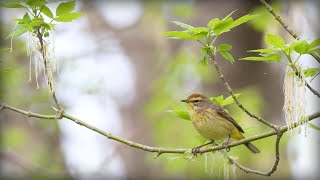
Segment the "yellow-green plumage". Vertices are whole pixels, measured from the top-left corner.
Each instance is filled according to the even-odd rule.
[[[224,109],[219,106],[211,101],[206,97],[202,95],[198,94],[193,94],[188,97],[187,101],[186,99],[181,101],[188,103],[189,111],[190,116],[193,124],[197,131],[204,137],[210,140],[222,140],[228,138],[239,140],[244,139],[243,133],[244,133],[243,129],[240,126],[233,118],[226,113]],[[255,153],[259,153],[261,151],[249,142],[244,144],[251,152]]]
[[[204,137],[211,140],[222,140],[228,137],[229,134],[231,138],[238,140],[243,139],[244,137],[234,125],[230,122],[220,116],[215,112],[209,112],[207,111],[209,110],[197,113],[192,113],[191,116],[192,122],[197,131]]]

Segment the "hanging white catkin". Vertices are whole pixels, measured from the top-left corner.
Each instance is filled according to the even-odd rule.
[[[289,130],[293,128],[293,123],[297,122],[300,125],[304,124],[308,121],[306,114],[306,96],[305,79],[302,73],[301,73],[300,77],[296,76],[296,74],[289,65],[288,67],[287,65],[284,81],[283,92],[284,90],[284,108],[283,108],[285,115],[286,122]],[[301,128],[299,125],[298,131],[301,132]],[[298,71],[301,72],[299,67],[297,67]],[[293,131],[289,131],[291,135],[292,132]],[[307,128],[305,132],[307,133]]]

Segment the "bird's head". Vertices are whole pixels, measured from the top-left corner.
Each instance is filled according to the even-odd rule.
[[[199,94],[191,94],[187,99],[183,100],[180,101],[187,103],[189,107],[190,110],[196,110],[205,109],[210,105],[211,101],[206,96]]]

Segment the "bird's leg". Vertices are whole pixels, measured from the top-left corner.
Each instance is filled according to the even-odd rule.
[[[229,145],[230,138],[230,134],[229,133],[227,141],[222,144],[226,149],[227,153],[228,152],[230,151],[230,147],[226,147]]]
[[[195,156],[197,156],[197,150],[198,152],[200,148],[207,145],[215,143],[214,142],[214,140],[211,141],[207,143],[196,147],[192,149],[192,154]]]

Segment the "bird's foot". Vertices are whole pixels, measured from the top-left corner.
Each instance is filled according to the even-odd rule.
[[[197,155],[199,152],[198,151],[200,150],[201,146],[200,146],[193,148],[192,151],[193,156],[197,157]]]
[[[228,153],[230,151],[230,147],[228,147],[229,143],[228,142],[224,142],[222,145],[226,150]]]

